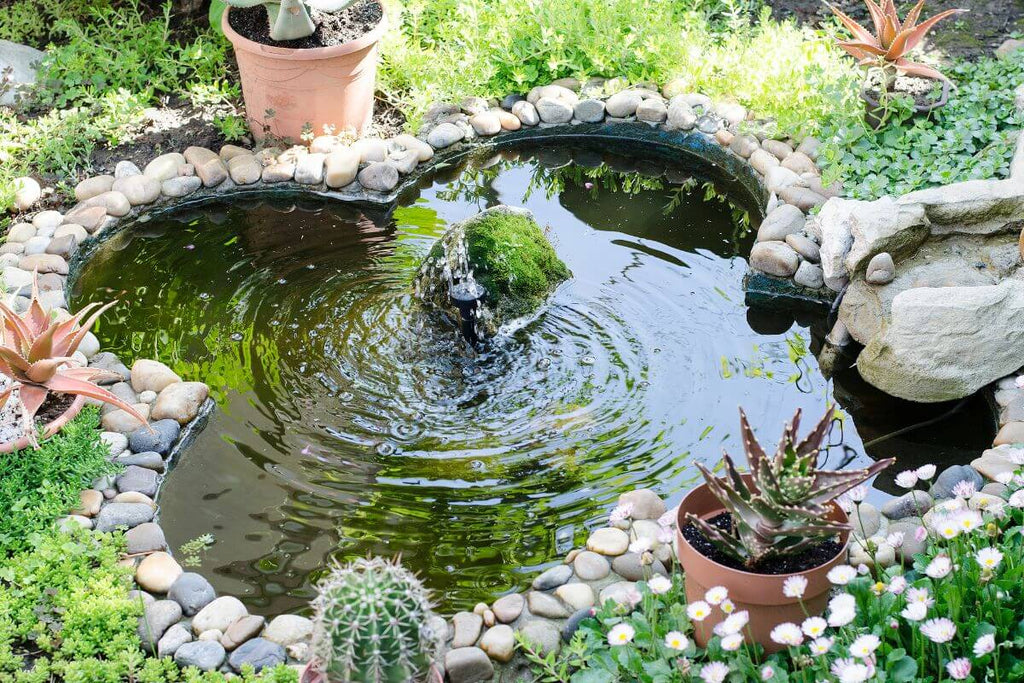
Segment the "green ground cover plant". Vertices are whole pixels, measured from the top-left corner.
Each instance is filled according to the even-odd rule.
[[[907,102],[897,103],[891,122],[880,130],[871,130],[861,118],[831,119],[825,127],[823,138],[825,142],[819,161],[824,162],[826,182],[842,179],[845,195],[860,199],[873,199],[886,194],[896,196],[918,189],[965,180],[1005,177],[1008,173],[1019,131],[1024,124],[1024,118],[1015,107],[1013,85],[1024,81],[1024,53],[1010,59],[983,59],[976,62],[959,61],[944,70],[956,85],[946,106],[925,117],[911,117]]]
[[[201,672],[193,668],[181,669],[170,659],[146,658],[136,629],[144,604],[128,593],[132,587],[132,569],[118,563],[125,549],[121,534],[95,534],[78,528],[70,533],[53,530],[36,536],[19,551],[5,558],[0,568],[0,681],[19,683],[48,683],[55,680],[65,683],[224,683],[226,676],[218,672]],[[245,682],[295,683],[296,672],[282,665],[257,675],[250,669],[234,680]]]
[[[28,546],[53,526],[55,520],[79,505],[79,493],[98,477],[115,472],[117,467],[108,460],[109,450],[99,437],[99,410],[93,407],[87,407],[54,437],[43,442],[38,450],[29,448],[0,457],[0,552],[19,550]]]

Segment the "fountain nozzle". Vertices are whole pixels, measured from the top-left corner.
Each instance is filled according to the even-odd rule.
[[[458,309],[460,316],[462,333],[468,342],[475,345],[480,339],[476,331],[476,313],[482,299],[486,292],[482,286],[473,280],[469,279],[452,285],[449,289],[450,302]]]

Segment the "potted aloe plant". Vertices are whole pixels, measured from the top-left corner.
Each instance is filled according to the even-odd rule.
[[[323,130],[352,130],[360,135],[372,120],[376,77],[377,45],[385,30],[384,7],[376,0],[214,0],[210,17],[220,16],[221,28],[235,49],[249,125],[255,137],[261,139],[268,134],[297,143],[305,133],[319,134]]]
[[[3,331],[0,347],[0,374],[8,379],[0,389],[0,410],[16,397],[23,422],[23,436],[0,444],[0,453],[14,452],[38,443],[36,437],[37,428],[41,428],[43,439],[55,434],[81,411],[87,398],[108,403],[128,413],[145,425],[147,420],[131,406],[109,391],[93,383],[113,372],[86,367],[77,367],[73,355],[98,317],[113,304],[90,304],[65,320],[54,320],[46,312],[38,299],[38,285],[34,281],[31,301],[25,313],[20,316],[0,300],[0,321]],[[38,425],[38,415],[49,415],[42,425]]]
[[[913,98],[913,111],[917,114],[924,114],[944,106],[947,102],[952,84],[947,77],[937,70],[925,64],[908,60],[907,55],[921,43],[929,31],[940,21],[967,10],[959,9],[947,10],[919,23],[920,15],[926,0],[919,0],[902,22],[898,15],[894,0],[883,0],[881,5],[874,0],[865,0],[875,30],[874,34],[834,6],[826,3],[840,21],[853,34],[854,40],[839,41],[838,45],[857,60],[860,65],[868,68],[867,77],[860,93],[866,108],[866,121],[875,128],[883,127],[888,118],[894,96],[902,94]],[[936,81],[941,83],[941,90],[936,98],[933,85]],[[902,74],[911,78],[900,84],[897,77]]]
[[[831,585],[827,578],[828,571],[845,560],[851,525],[835,498],[891,465],[892,459],[877,462],[865,469],[845,471],[824,471],[817,468],[818,455],[832,422],[833,408],[829,407],[822,419],[805,439],[798,441],[800,410],[786,427],[775,454],[769,457],[758,443],[746,417],[741,409],[741,436],[750,471],[740,474],[728,453],[723,455],[724,477],[719,477],[698,463],[706,482],[689,493],[679,506],[677,521],[677,552],[684,575],[687,600],[692,604],[703,600],[709,588],[723,586],[737,609],[748,611],[750,636],[770,653],[782,648],[769,637],[773,627],[785,622],[799,623],[808,616],[823,612]],[[695,638],[701,647],[706,645],[723,614],[716,613],[695,626]]]

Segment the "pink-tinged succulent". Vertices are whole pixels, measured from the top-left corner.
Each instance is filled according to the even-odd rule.
[[[831,424],[834,408],[830,406],[821,420],[802,442],[797,437],[801,413],[799,409],[786,428],[774,455],[769,457],[758,443],[741,408],[741,435],[749,469],[750,480],[744,480],[727,453],[722,455],[726,477],[719,478],[701,464],[697,464],[709,488],[731,516],[734,533],[727,533],[690,513],[686,517],[721,551],[751,568],[766,558],[797,554],[816,542],[846,530],[851,526],[826,519],[834,499],[892,464],[893,459],[879,461],[864,469],[841,471],[818,470],[817,461],[822,444]]]
[[[853,34],[854,40],[839,42],[840,47],[857,59],[861,65],[880,64],[893,67],[899,72],[914,76],[947,81],[947,77],[932,67],[906,59],[906,55],[921,43],[925,36],[939,21],[968,10],[962,9],[952,9],[944,11],[922,22],[917,23],[926,0],[920,0],[910,11],[902,23],[899,18],[894,0],[883,0],[881,5],[875,0],[865,0],[875,28],[875,35],[830,3],[825,3],[836,15],[844,26]]]
[[[94,380],[114,374],[108,371],[77,366],[73,355],[98,317],[115,303],[104,304],[92,303],[63,322],[53,321],[43,308],[38,298],[38,285],[34,280],[32,298],[26,312],[20,316],[0,300],[0,318],[2,322],[2,343],[0,347],[0,373],[14,381],[0,393],[0,407],[4,407],[16,389],[22,408],[26,433],[35,444],[35,415],[51,392],[77,395],[109,403],[126,412],[145,424],[146,419],[131,406],[109,391],[94,384]]]

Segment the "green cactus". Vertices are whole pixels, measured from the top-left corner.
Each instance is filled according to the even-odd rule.
[[[270,27],[270,36],[273,40],[280,41],[299,39],[314,34],[315,26],[305,5],[326,12],[338,12],[352,5],[357,0],[224,0],[229,6],[243,8],[264,5],[267,11]]]
[[[745,414],[741,408],[741,434],[750,472],[750,483],[743,479],[728,453],[722,455],[726,477],[719,478],[701,464],[697,464],[713,494],[718,498],[732,518],[733,533],[726,533],[691,513],[686,516],[719,550],[751,568],[768,558],[800,553],[815,542],[851,527],[825,519],[833,499],[889,466],[893,459],[879,461],[864,469],[841,471],[823,471],[816,467],[821,446],[831,424],[834,409],[830,406],[822,419],[806,438],[798,442],[797,437],[801,413],[799,409],[786,427],[774,456],[769,457],[756,440]]]
[[[344,566],[336,566],[318,586],[319,596],[312,604],[315,610],[313,648],[323,672],[332,683],[404,683],[421,680],[426,673],[443,635],[432,631],[433,614],[428,593],[417,577],[397,562],[380,558],[358,559]]]

